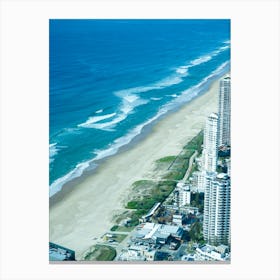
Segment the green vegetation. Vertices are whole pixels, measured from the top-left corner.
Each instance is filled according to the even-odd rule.
[[[109,230],[114,231],[118,231],[119,226],[115,225]]]
[[[131,220],[130,221],[129,226],[124,228],[130,228],[135,226],[139,224],[139,219],[144,215],[152,208],[154,204],[158,202],[162,203],[171,193],[174,189],[176,185],[176,181],[181,180],[184,176],[189,166],[189,161],[192,155],[197,151],[201,154],[203,139],[203,131],[202,131],[196,136],[186,145],[178,156],[167,156],[159,159],[155,162],[159,166],[167,168],[167,172],[161,177],[163,180],[156,182],[149,180],[140,180],[133,183],[132,188],[143,192],[137,197],[127,203],[126,208],[131,210],[131,213],[128,215]],[[199,207],[200,210],[204,206],[202,205],[199,196],[197,202],[196,199],[193,206]],[[115,231],[119,230],[119,226],[115,226],[110,230]],[[195,165],[191,168],[193,168],[192,172],[199,168]]]
[[[142,210],[146,210],[144,211],[151,209],[155,203],[159,202],[163,202],[170,194],[173,190],[175,186],[175,182],[165,181],[160,181],[151,189],[149,194],[143,197],[141,198],[143,199],[129,201],[127,204],[127,208],[130,209],[135,209],[139,211]]]
[[[151,187],[149,186],[156,184],[153,181],[149,180],[138,180],[140,181],[135,181],[132,186],[134,188],[140,188]]]
[[[176,156],[166,156],[168,157],[161,158],[156,161],[158,163],[167,163],[165,162],[170,163],[176,159]]]
[[[164,177],[164,179],[173,180],[177,180],[175,181],[181,180],[184,176],[189,166],[189,161],[191,157],[195,152],[196,151],[198,151],[198,155],[200,154],[202,150],[203,136],[203,131],[200,131],[198,135],[193,138],[183,149],[181,152],[174,160],[168,168],[168,172]],[[199,168],[196,165],[192,168],[194,169],[190,172],[193,172]]]
[[[185,175],[185,171],[186,170],[182,169],[179,171],[172,171],[168,173],[168,174],[164,176],[164,179],[169,180],[173,180],[177,181],[181,180],[184,176]]]
[[[198,164],[196,161],[194,161],[192,167],[192,169],[190,173],[190,177],[193,173],[194,172],[199,171]]]
[[[155,161],[156,167],[154,171],[156,171],[160,172],[161,175],[163,171],[164,172],[168,169],[174,164],[174,161],[176,161],[177,156],[168,156],[161,158]]]
[[[112,238],[114,240],[118,242],[119,243],[120,243],[128,236],[125,234],[114,234]]]
[[[192,192],[191,197],[191,206],[196,207],[198,208],[199,212],[201,212],[202,214],[204,207],[204,193],[195,193],[193,194]]]
[[[197,150],[199,155],[200,153],[201,155],[202,150],[203,138],[203,131],[200,131],[199,134],[194,137],[184,148],[185,149],[192,151],[193,151]]]
[[[218,173],[222,173],[226,172],[224,167],[223,167],[219,165],[218,164],[216,172],[217,171]]]
[[[109,246],[101,245],[93,245],[85,255],[84,258],[84,260],[89,261],[113,261],[116,256],[116,250],[113,248]]]
[[[139,222],[139,218],[148,213],[148,212],[154,205],[155,204],[159,202],[163,202],[170,194],[174,189],[176,184],[175,182],[171,181],[159,181],[153,185],[146,195],[136,200],[129,201],[127,204],[126,208],[136,210],[131,213],[130,219],[131,217],[130,226],[136,226]]]
[[[139,201],[134,200],[127,203],[127,208],[130,209],[142,209],[147,210],[151,208],[155,204],[156,200],[152,197],[148,197],[144,199]]]
[[[139,220],[143,215],[147,213],[147,211],[145,210],[138,210],[134,212],[131,215],[131,220],[130,225],[133,227],[139,224]]]
[[[190,237],[191,241],[194,241],[199,243],[202,244],[204,243],[203,234],[203,228],[202,223],[197,221],[198,222],[193,223],[189,232]]]
[[[194,245],[195,242],[193,241],[191,241],[187,243],[187,248],[186,249],[187,253],[192,254],[196,252]]]
[[[128,232],[132,231],[133,228],[129,226],[122,226],[114,225],[111,229],[111,231],[117,231],[124,232]]]

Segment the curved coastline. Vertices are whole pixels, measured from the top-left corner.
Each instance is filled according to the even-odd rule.
[[[178,154],[183,146],[204,127],[205,117],[211,113],[217,111],[218,83],[219,76],[213,81],[206,92],[197,96],[186,104],[169,112],[151,125],[147,126],[142,133],[127,145],[119,149],[118,153],[100,161],[97,169],[86,172],[80,177],[66,183],[60,192],[50,198],[50,241],[55,242],[64,246],[71,248],[76,251],[77,260],[81,258],[82,254],[87,248],[91,246],[95,237],[99,237],[107,231],[113,224],[112,220],[114,216],[124,210],[124,199],[131,190],[131,184],[136,181],[145,178],[149,178],[153,171],[154,162],[161,157]]]

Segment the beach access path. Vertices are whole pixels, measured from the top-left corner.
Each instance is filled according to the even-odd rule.
[[[198,151],[195,151],[193,155],[191,157],[189,161],[189,165],[187,170],[182,180],[183,183],[185,183],[189,176],[191,172],[192,168],[192,167],[194,160],[198,154]]]

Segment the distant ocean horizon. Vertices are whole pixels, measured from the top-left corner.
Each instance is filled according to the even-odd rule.
[[[59,191],[65,183],[82,175],[85,170],[94,169],[97,165],[97,161],[113,155],[142,133],[145,127],[152,124],[165,115],[204,93],[212,82],[230,70],[230,20],[50,20],[50,83],[49,168],[50,197]]]

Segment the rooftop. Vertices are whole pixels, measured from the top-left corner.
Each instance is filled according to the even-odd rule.
[[[135,233],[135,237],[137,238],[146,239],[155,239],[160,238],[167,239],[170,235],[181,236],[183,232],[182,228],[178,226],[161,224],[149,223],[145,223],[142,228]]]

